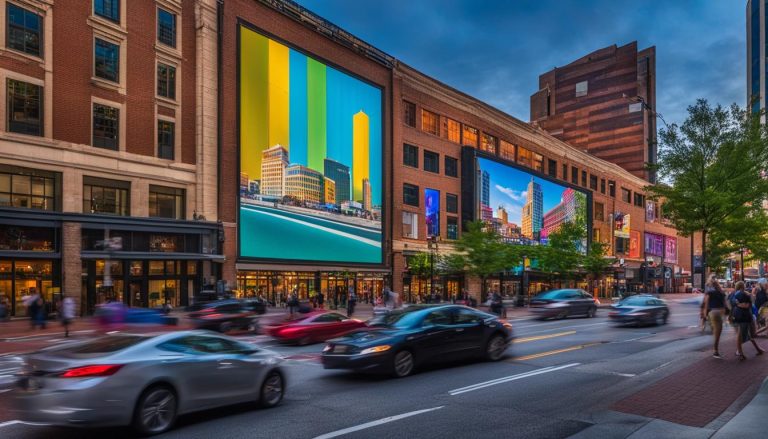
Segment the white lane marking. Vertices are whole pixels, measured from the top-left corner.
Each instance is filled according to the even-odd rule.
[[[310,219],[313,219],[333,224],[340,224],[352,228],[364,231],[377,233],[381,233],[381,230],[375,230],[377,229],[332,220],[332,219],[320,217],[309,214],[297,212],[287,209],[284,210],[271,208],[267,206],[259,205],[244,205],[244,207],[252,211],[268,211],[287,212],[292,214]]]
[[[560,370],[580,365],[580,363],[573,363],[556,367],[549,367],[532,371],[530,372],[514,375],[469,386],[462,388],[449,391],[449,395],[453,396],[472,391],[477,390],[495,385],[513,381]]]
[[[313,439],[329,439],[365,429],[392,422],[417,415],[441,409],[445,406],[440,406],[427,409],[419,410],[398,415],[388,417],[340,430],[317,436]]]
[[[624,377],[632,377],[636,376],[635,374],[627,373],[610,372],[614,375],[616,375]]]
[[[0,423],[0,428],[6,427],[18,424],[37,426],[41,426],[48,425],[43,423],[38,423],[28,422],[17,420],[11,420],[13,421],[8,421]]]
[[[0,394],[8,392],[14,389],[0,389]]]
[[[276,217],[281,219],[299,224],[308,227],[317,229],[329,233],[355,240],[368,245],[381,248],[381,242],[358,236],[353,234],[306,222],[297,219],[262,211],[253,210],[254,213]]]
[[[517,336],[522,336],[535,334],[549,332],[558,331],[566,329],[573,329],[584,328],[594,326],[607,325],[613,322],[602,322],[598,323],[583,325],[577,325],[560,327],[541,330],[537,331],[518,333],[514,334]],[[514,325],[513,328],[514,331]]]

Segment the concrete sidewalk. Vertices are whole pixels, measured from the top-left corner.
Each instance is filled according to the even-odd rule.
[[[719,430],[712,438],[714,439],[747,438],[753,438],[768,437],[768,427],[764,423],[764,417],[768,411],[768,377],[763,382],[763,383],[756,396],[735,416]]]

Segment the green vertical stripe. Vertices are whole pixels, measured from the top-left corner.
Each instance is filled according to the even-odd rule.
[[[261,156],[263,151],[269,147],[268,114],[268,39],[254,32],[241,27],[241,60],[240,93],[241,171],[247,173],[250,179],[261,179]]]
[[[320,172],[324,172],[324,160],[326,156],[326,125],[327,121],[326,108],[326,65],[307,57],[307,95],[308,167]]]

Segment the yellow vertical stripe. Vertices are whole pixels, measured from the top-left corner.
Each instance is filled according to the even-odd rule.
[[[240,27],[241,46],[240,61],[240,135],[241,157],[241,171],[247,174],[249,179],[261,179],[261,159],[262,151],[268,147],[268,122],[267,109],[268,95],[267,88],[268,74],[267,70],[268,60],[268,39],[251,30]]]
[[[369,149],[370,145],[369,124],[369,117],[361,110],[353,116],[353,167],[352,171],[354,200],[359,201],[363,201],[363,179],[369,179]]]
[[[269,95],[269,147],[279,144],[289,150],[289,51],[288,47],[269,39],[269,58],[268,69],[269,81],[268,85]]]

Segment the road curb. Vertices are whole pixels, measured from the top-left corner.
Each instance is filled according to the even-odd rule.
[[[737,437],[764,437],[766,434],[766,426],[762,423],[758,421],[763,418],[768,410],[768,378],[766,378],[757,393],[749,403],[737,414],[713,435],[711,439],[727,439]]]

